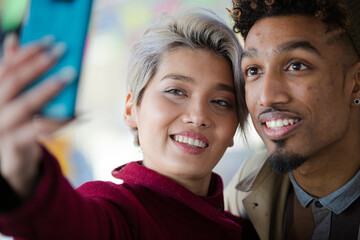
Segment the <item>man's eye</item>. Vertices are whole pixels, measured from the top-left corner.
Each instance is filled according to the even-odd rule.
[[[260,73],[260,70],[256,67],[250,67],[246,69],[245,74],[247,76],[252,76],[256,75]]]
[[[295,63],[291,63],[287,69],[287,70],[292,71],[300,71],[305,70],[309,68],[308,66],[300,62],[293,62]]]
[[[182,90],[178,89],[174,89],[176,88],[172,89],[166,90],[166,92],[174,95],[185,96],[185,94]]]

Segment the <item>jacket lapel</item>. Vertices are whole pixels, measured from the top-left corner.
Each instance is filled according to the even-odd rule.
[[[266,161],[265,163],[254,180],[249,190],[250,191],[249,195],[243,200],[244,207],[250,219],[259,235],[261,240],[270,239],[274,239],[279,240],[284,238],[283,233],[284,232],[283,223],[287,194],[289,189],[290,183],[288,175],[284,174],[278,174],[273,171]]]

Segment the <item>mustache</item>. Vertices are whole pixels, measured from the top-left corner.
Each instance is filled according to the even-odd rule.
[[[274,112],[286,111],[286,110],[278,108],[276,108],[270,107],[272,108],[267,108],[260,113],[261,114],[267,113]]]
[[[266,114],[264,113],[279,112],[289,112],[299,114],[295,111],[287,108],[270,107],[269,107],[261,111],[259,115]]]

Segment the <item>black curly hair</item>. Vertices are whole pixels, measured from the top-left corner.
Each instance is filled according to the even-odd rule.
[[[234,31],[241,34],[245,40],[252,26],[259,20],[266,17],[279,16],[286,16],[295,14],[313,16],[322,21],[330,27],[341,27],[345,29],[348,24],[348,20],[345,11],[343,0],[232,0],[233,4],[233,10],[231,11],[231,15],[235,22],[234,27]]]

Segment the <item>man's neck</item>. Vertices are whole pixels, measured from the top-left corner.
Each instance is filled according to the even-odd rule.
[[[358,121],[360,114],[356,114],[351,117],[352,119],[346,132],[343,137],[313,154],[299,167],[295,170],[292,171],[294,177],[299,186],[310,195],[320,198],[327,196],[343,186],[354,177],[360,168],[360,154],[359,150],[360,144],[360,128],[358,124]]]
[[[341,151],[342,155],[337,152],[337,154],[328,151],[327,156],[315,156],[309,159],[301,166],[295,170],[292,171],[294,177],[299,186],[306,192],[315,197],[322,198],[332,193],[344,185],[354,177],[360,168],[360,154],[352,154],[355,152],[345,151]]]

